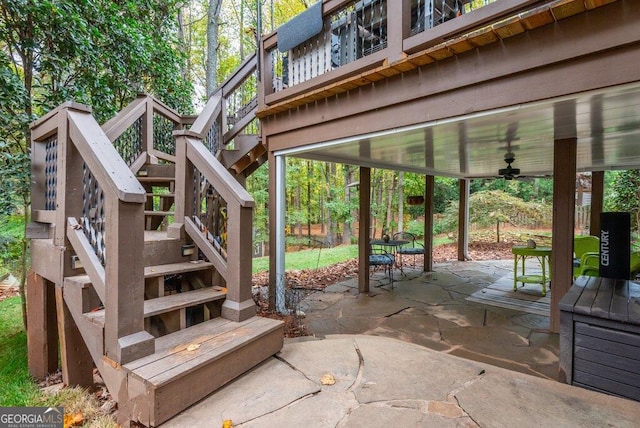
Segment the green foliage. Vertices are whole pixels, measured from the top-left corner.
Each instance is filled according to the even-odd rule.
[[[617,172],[611,186],[610,193],[609,208],[613,211],[630,212],[634,223],[632,226],[635,231],[640,230],[640,170],[626,170]]]
[[[469,204],[469,223],[484,227],[490,227],[495,226],[498,234],[500,223],[506,223],[518,226],[537,226],[551,218],[551,208],[548,204],[536,202],[527,202],[520,198],[511,195],[501,190],[490,190],[486,191],[480,191],[470,195]],[[444,232],[454,232],[457,226],[458,210],[458,203],[454,202],[449,205],[438,227]]]
[[[549,178],[535,178],[530,181],[518,180],[490,179],[474,180],[471,182],[470,191],[471,194],[483,191],[491,191],[498,190],[519,198],[526,201],[536,201],[546,203],[552,202],[553,190],[553,180]]]
[[[22,248],[23,228],[22,219],[18,216],[6,216],[0,215],[0,221],[2,225],[0,229],[0,274],[9,273],[17,274],[20,268],[19,264],[22,253]]]

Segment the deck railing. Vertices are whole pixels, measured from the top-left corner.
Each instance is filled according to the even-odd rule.
[[[84,268],[96,293],[105,307],[105,355],[121,364],[153,352],[153,337],[143,330],[144,266],[141,256],[144,248],[144,213],[145,191],[91,114],[91,108],[68,102],[51,112],[32,125],[32,148],[35,196],[32,210],[34,221],[53,225],[53,244],[65,252],[64,277],[77,275],[78,269]],[[43,198],[38,191],[39,183],[43,183],[46,190]],[[40,159],[44,159],[44,169],[40,167]]]
[[[320,33],[292,48],[282,52],[278,44],[288,48],[286,41],[279,40],[277,31],[264,37],[261,46],[261,96],[259,100],[259,112],[268,107],[314,91],[318,92],[318,99],[332,95],[331,84],[356,76],[386,64],[393,64],[407,56],[495,23],[544,3],[539,0],[322,0],[322,29]],[[549,0],[549,4],[561,0]]]
[[[132,171],[137,172],[144,164],[152,159],[161,160],[165,162],[175,162],[175,142],[172,131],[183,129],[188,122],[175,111],[156,99],[146,94],[140,94],[137,98],[111,119],[105,123],[102,127],[108,138],[113,141],[113,145]]]

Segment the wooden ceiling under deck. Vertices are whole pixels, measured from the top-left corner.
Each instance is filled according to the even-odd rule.
[[[403,54],[404,58],[391,64],[387,61],[381,66],[338,81],[329,85],[259,109],[256,114],[258,118],[264,118],[362,87],[367,86],[375,82],[407,72],[426,65],[452,57],[517,35],[603,6],[620,0],[557,0],[469,32],[463,35],[409,55]]]

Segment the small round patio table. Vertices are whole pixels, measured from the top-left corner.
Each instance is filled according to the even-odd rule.
[[[546,284],[551,280],[550,276],[551,264],[551,247],[541,247],[531,248],[527,246],[515,246],[511,248],[514,256],[514,291],[517,291],[517,283],[528,284],[541,284],[542,288],[542,296],[546,296]],[[526,258],[535,258],[540,262],[542,273],[526,274]],[[521,261],[521,274],[518,274],[518,270]]]

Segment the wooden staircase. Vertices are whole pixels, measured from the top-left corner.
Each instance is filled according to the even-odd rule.
[[[253,200],[240,183],[266,159],[266,151],[256,135],[246,134],[243,129],[255,120],[255,105],[239,106],[240,113],[224,111],[225,106],[235,104],[222,97],[229,96],[255,73],[257,63],[254,56],[214,95],[198,118],[183,117],[148,95],[142,95],[101,127],[95,122],[88,107],[67,102],[32,125],[35,190],[32,217],[44,227],[32,242],[33,277],[30,294],[44,296],[40,306],[30,298],[31,323],[43,317],[58,320],[64,382],[91,385],[93,366],[97,367],[112,396],[117,400],[119,422],[126,426],[132,421],[155,427],[279,351],[283,343],[283,322],[257,316],[251,290],[252,218]],[[50,333],[30,333],[30,351],[38,342],[51,349]],[[55,293],[45,291],[51,286]]]
[[[283,342],[283,322],[255,316],[241,322],[235,322],[220,317],[222,303],[226,296],[226,288],[211,283],[215,275],[212,263],[200,260],[189,260],[145,267],[145,292],[144,309],[145,329],[156,338],[154,353],[123,365],[116,364],[104,356],[105,312],[87,274],[64,278],[64,300],[109,390],[113,393],[117,391],[120,422],[135,421],[150,426],[155,426],[167,420],[280,350]],[[158,240],[179,250],[184,241],[161,237],[156,233],[146,233],[146,257],[152,258],[151,253],[158,248]]]

